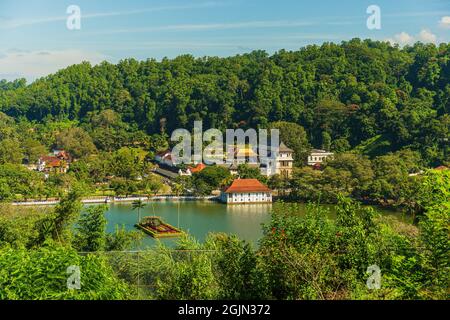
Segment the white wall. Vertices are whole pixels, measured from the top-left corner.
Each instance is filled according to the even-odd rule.
[[[232,193],[228,194],[222,191],[221,196],[221,201],[227,203],[231,204],[236,203],[268,203],[272,202],[272,195],[270,192],[266,192],[244,193]]]

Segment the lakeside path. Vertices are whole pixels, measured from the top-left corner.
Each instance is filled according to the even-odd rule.
[[[132,202],[140,200],[144,202],[157,201],[200,201],[204,200],[211,201],[217,200],[217,196],[176,196],[166,195],[164,196],[142,197],[107,197],[85,198],[80,201],[84,204],[100,204],[117,203],[121,203]],[[34,201],[14,202],[13,201],[12,205],[17,206],[40,206],[55,205],[59,203],[59,200],[38,200]]]

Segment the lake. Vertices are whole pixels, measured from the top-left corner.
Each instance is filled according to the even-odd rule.
[[[229,206],[211,201],[182,201],[178,203],[170,201],[163,201],[161,202],[151,202],[143,209],[141,209],[141,217],[156,215],[160,217],[166,222],[174,226],[179,226],[182,230],[186,231],[200,241],[204,241],[209,232],[224,232],[230,234],[235,234],[241,239],[250,241],[256,244],[262,235],[262,224],[269,221],[272,204],[238,205]],[[132,204],[111,204],[106,214],[106,218],[108,222],[107,229],[108,233],[114,231],[116,225],[124,225],[127,230],[133,230],[138,218],[137,210],[132,211]],[[157,241],[147,235],[144,241],[145,245],[154,245]],[[171,246],[175,243],[174,239],[162,239],[161,241]]]
[[[241,239],[249,241],[256,245],[258,241],[262,236],[262,224],[270,221],[270,212],[274,204],[227,205],[209,201],[182,201],[178,203],[170,201],[149,202],[145,208],[141,210],[141,217],[154,215],[159,216],[166,222],[174,226],[178,226],[185,231],[189,232],[193,236],[200,241],[204,241],[208,233],[213,232],[222,232],[236,235]],[[116,225],[124,225],[127,230],[135,230],[134,226],[137,221],[137,210],[132,211],[132,205],[129,203],[116,204],[110,205],[106,214],[106,218],[108,222],[107,229],[108,233],[114,231]],[[156,244],[156,240],[147,235],[143,241],[143,246],[152,246]],[[401,213],[387,210],[382,210],[384,214],[392,215],[401,218]],[[161,241],[170,246],[174,245],[175,239],[162,239]],[[306,209],[306,205],[301,205],[300,209]],[[179,216],[178,213],[178,204],[179,206]]]

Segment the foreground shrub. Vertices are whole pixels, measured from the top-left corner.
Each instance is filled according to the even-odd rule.
[[[43,299],[47,300],[76,299],[88,300],[99,299],[104,300],[125,299],[129,296],[127,287],[123,281],[118,278],[104,258],[94,255],[80,255],[74,250],[69,247],[47,242],[43,247],[34,250],[14,249],[7,247],[0,249],[0,299],[19,300],[26,300]],[[67,282],[72,273],[67,271],[69,266],[78,266],[80,270],[80,289],[68,289]]]

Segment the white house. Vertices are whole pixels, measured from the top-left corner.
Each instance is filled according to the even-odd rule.
[[[332,158],[334,155],[334,153],[325,151],[326,150],[313,149],[310,154],[308,158],[308,163],[306,163],[310,166],[312,166],[323,163],[327,158]]]
[[[256,179],[236,179],[230,186],[222,191],[220,197],[221,202],[228,204],[239,204],[262,203],[272,203],[272,191],[266,186]]]
[[[268,153],[268,159],[265,161],[261,161],[261,165],[260,169],[262,175],[269,177],[277,174],[285,178],[290,178],[292,175],[294,160],[293,156],[295,151],[287,147],[282,141],[278,149],[278,153],[272,151],[271,149]]]

